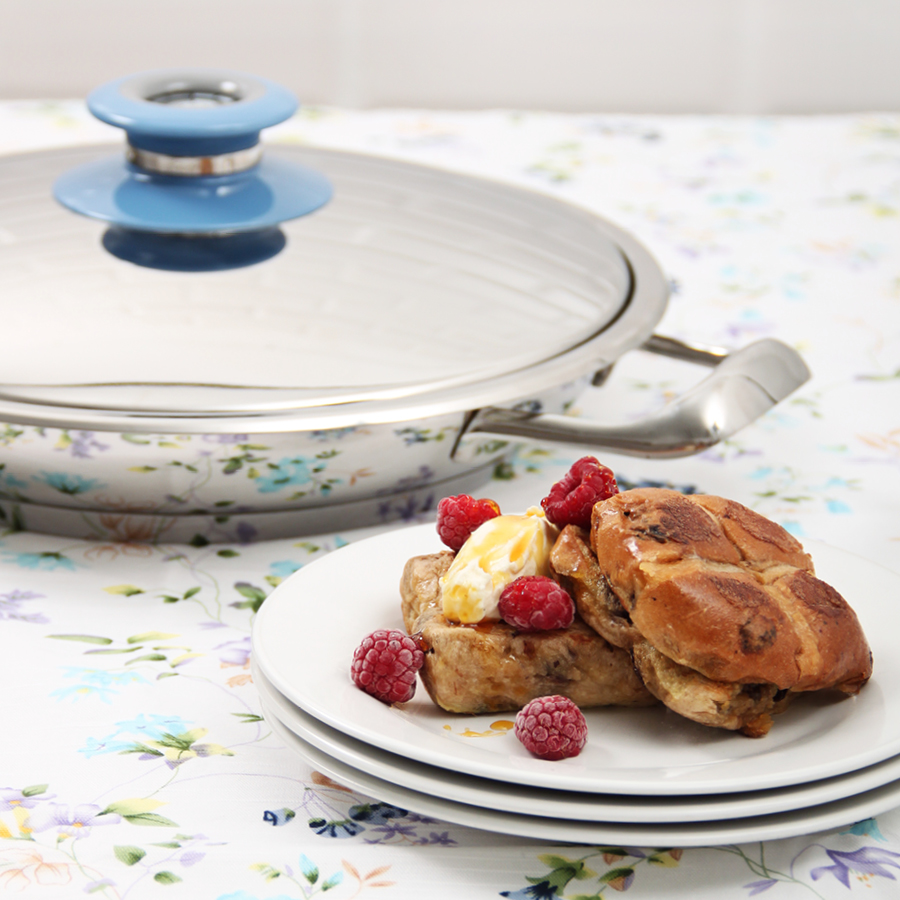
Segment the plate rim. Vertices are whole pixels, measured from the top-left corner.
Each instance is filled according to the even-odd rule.
[[[583,818],[602,818],[588,807],[602,808],[605,801],[613,813],[601,817],[605,820],[631,824],[656,824],[723,821],[735,818],[725,807],[748,803],[759,808],[740,818],[789,812],[852,797],[900,779],[900,755],[861,770],[810,783],[760,791],[697,795],[655,797],[651,795],[589,794],[532,787],[452,772],[452,783],[446,786],[441,774],[448,771],[414,760],[410,760],[344,734],[302,710],[277,691],[256,663],[251,660],[251,674],[261,700],[293,734],[329,756],[398,786],[475,806],[523,814],[526,810],[511,806],[510,801],[517,806],[524,790],[529,800],[539,799],[539,811],[527,813],[550,818],[568,818],[581,811]],[[827,793],[809,802],[801,800],[783,807],[777,801],[787,792],[795,798],[820,791],[830,782],[847,784],[862,781],[862,786],[837,794]],[[652,818],[650,805],[634,808],[643,810],[638,818],[626,817],[629,800],[663,800],[665,811],[662,817]],[[547,811],[544,804],[554,802],[568,805],[568,815]],[[486,798],[490,784],[498,789],[497,800],[488,802]],[[696,804],[688,819],[682,818],[687,804]],[[472,787],[482,791],[480,801],[472,798]],[[584,809],[579,811],[577,797],[581,797]],[[427,789],[427,783],[437,787],[437,792]],[[534,798],[537,793],[546,794],[547,798]],[[464,796],[459,796],[462,780]],[[434,774],[422,770],[434,768]]]
[[[341,762],[313,746],[294,733],[262,703],[263,718],[287,747],[333,779],[366,795],[455,824],[487,831],[543,841],[559,841],[618,846],[624,837],[631,846],[663,846],[700,847],[786,839],[845,826],[878,815],[895,806],[900,798],[900,782],[894,782],[857,796],[818,806],[764,816],[695,823],[610,823],[601,821],[553,819],[487,809],[441,798],[392,784]]]
[[[335,715],[334,711],[282,676],[266,651],[263,635],[271,619],[279,615],[282,604],[290,604],[293,593],[311,571],[334,565],[335,554],[395,553],[397,557],[396,573],[398,583],[403,564],[410,556],[443,550],[432,523],[385,532],[352,543],[305,566],[276,588],[258,612],[252,631],[252,647],[263,671],[278,691],[307,713],[349,736],[409,758],[419,759],[440,768],[458,770],[461,760],[450,754],[406,745],[389,733],[376,733]],[[647,782],[646,778],[616,776],[585,784],[583,773],[577,777],[568,766],[527,759],[521,769],[480,763],[476,754],[461,749],[466,764],[480,767],[468,772],[493,779],[557,789],[600,793],[674,795],[717,793],[728,789],[728,784],[719,778]],[[823,779],[868,767],[900,753],[900,735],[899,731],[891,741],[867,747],[856,754],[839,756],[813,767],[802,766],[802,777],[798,779],[801,767],[797,765],[788,773],[770,769],[755,776],[742,778],[742,791],[761,790]],[[829,554],[867,566],[887,578],[899,579],[900,575],[873,562],[822,542],[806,540],[805,545],[814,558]]]

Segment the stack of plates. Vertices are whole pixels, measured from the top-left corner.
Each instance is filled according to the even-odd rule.
[[[300,570],[276,589],[260,610],[254,627],[252,663],[267,722],[286,743],[323,774],[377,799],[453,823],[549,841],[686,847],[781,838],[844,827],[900,805],[900,654],[894,653],[894,635],[900,634],[900,577],[859,558],[827,546],[808,544],[821,577],[836,587],[856,609],[874,651],[875,676],[856,699],[822,693],[799,697],[765,737],[757,740],[692,723],[661,708],[586,710],[590,738],[584,752],[574,759],[552,762],[532,758],[511,732],[512,712],[473,717],[448,714],[433,705],[423,689],[409,703],[391,708],[355,688],[348,677],[352,653],[364,635],[381,627],[402,628],[398,583],[407,558],[442,549],[430,524],[395,531],[349,545]]]

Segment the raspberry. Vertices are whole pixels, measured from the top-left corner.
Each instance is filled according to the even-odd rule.
[[[474,531],[482,524],[490,519],[500,515],[500,509],[497,503],[488,499],[475,499],[468,495],[462,494],[457,496],[445,497],[439,502],[437,510],[437,531],[444,544],[454,551],[458,551]]]
[[[415,639],[398,630],[381,629],[369,634],[355,650],[351,666],[351,678],[358,687],[385,703],[398,703],[410,700],[414,695],[416,687],[416,676],[424,661],[424,653]]]
[[[554,760],[577,756],[587,742],[587,725],[584,717],[577,705],[569,699],[558,695],[551,695],[532,700],[516,714],[514,731],[517,737],[531,753],[543,759]]]
[[[522,576],[509,583],[501,594],[499,600],[499,612],[504,621],[523,632],[542,631],[565,628],[572,624],[574,616],[574,604],[569,594],[553,579],[542,576]]]
[[[590,528],[592,511],[594,504],[618,493],[618,488],[613,472],[593,457],[585,457],[575,462],[568,473],[552,487],[548,495],[540,502],[548,519],[560,528],[570,524],[586,528]]]

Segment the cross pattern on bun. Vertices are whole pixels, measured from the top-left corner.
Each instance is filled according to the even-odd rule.
[[[570,526],[560,535],[551,558],[555,570],[570,580],[578,609],[584,620],[614,645],[631,651],[636,668],[648,689],[672,710],[698,722],[760,736],[771,728],[771,714],[780,711],[795,692],[833,689],[855,695],[873,671],[871,653],[855,613],[835,589],[815,577],[813,563],[797,540],[775,523],[736,502],[709,495],[683,495],[674,491],[649,488],[625,491],[595,505],[590,534]]]
[[[523,633],[504,622],[485,622],[474,625],[458,625],[447,620],[442,613],[440,577],[445,574],[455,556],[451,551],[412,558],[405,565],[400,586],[402,615],[408,633],[419,633],[425,648],[425,661],[419,674],[433,702],[449,712],[474,714],[518,710],[534,698],[555,694],[564,695],[583,708],[608,705],[647,706],[657,702],[635,672],[629,652],[612,645],[577,617],[570,627],[551,631]]]

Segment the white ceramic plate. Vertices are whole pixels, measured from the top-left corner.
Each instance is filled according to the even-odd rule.
[[[501,811],[552,818],[630,823],[671,823],[704,822],[764,815],[800,809],[852,796],[887,784],[900,778],[900,756],[843,776],[791,787],[741,793],[671,797],[626,796],[533,788],[448,771],[393,754],[347,736],[309,715],[276,691],[257,666],[252,665],[253,680],[267,708],[294,734],[334,759],[396,785],[441,798]]]
[[[585,820],[569,820],[519,814],[469,805],[402,787],[350,766],[330,756],[292,732],[263,703],[263,715],[275,734],[316,769],[343,785],[382,801],[448,822],[499,833],[547,841],[616,846],[696,847],[782,839],[842,828],[900,805],[900,783],[895,782],[854,797],[815,807],[771,815],[711,822],[654,824],[613,823]]]
[[[398,583],[407,558],[442,548],[431,524],[381,534],[343,548],[304,567],[276,589],[260,610],[253,630],[253,652],[261,669],[280,693],[314,717],[348,735],[401,756],[462,773],[526,785],[575,791],[664,796],[758,790],[804,783],[854,771],[900,754],[900,655],[895,650],[895,635],[900,633],[900,577],[850,553],[808,542],[820,576],[839,590],[855,608],[872,645],[876,674],[857,698],[822,692],[799,697],[764,738],[753,740],[731,732],[699,725],[658,707],[646,709],[605,708],[586,711],[590,741],[580,757],[551,763],[531,756],[510,733],[497,734],[492,725],[512,715],[462,716],[442,712],[421,690],[408,704],[387,706],[354,687],[348,674],[352,653],[365,634],[382,627],[402,628]]]

